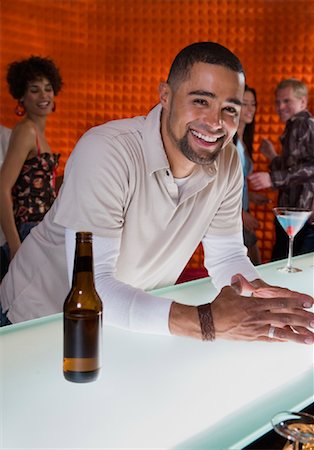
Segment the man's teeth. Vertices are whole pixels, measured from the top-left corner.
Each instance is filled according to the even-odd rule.
[[[207,136],[193,130],[191,130],[191,133],[198,138],[204,140],[206,142],[208,142],[213,143],[217,141],[218,137],[211,136]]]

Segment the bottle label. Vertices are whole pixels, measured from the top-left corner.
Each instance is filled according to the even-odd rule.
[[[100,352],[102,324],[102,316],[101,312],[96,313],[89,310],[77,310],[70,313],[65,312],[64,317],[64,358],[90,358],[95,360],[99,358]]]

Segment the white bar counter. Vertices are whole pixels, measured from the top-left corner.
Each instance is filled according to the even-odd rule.
[[[230,341],[201,342],[188,338],[145,335],[105,326],[103,336],[103,366],[100,378],[95,382],[87,384],[75,384],[64,380],[62,370],[62,313],[52,316],[6,327],[0,328],[0,412],[0,449],[76,449],[181,449],[198,450],[241,449],[271,429],[270,418],[276,412],[287,409],[299,410],[313,402],[313,346],[288,343],[254,343]],[[283,261],[259,266],[260,275],[269,283],[288,287],[313,295],[313,253],[292,259],[304,272],[282,275],[276,269]],[[217,296],[209,278],[154,291],[161,296],[169,296],[189,304],[205,303]]]

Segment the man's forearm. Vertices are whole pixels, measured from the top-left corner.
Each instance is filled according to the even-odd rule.
[[[173,302],[170,309],[169,320],[169,329],[171,334],[181,336],[187,336],[199,339],[201,339],[201,332],[199,319],[198,314],[197,307]]]

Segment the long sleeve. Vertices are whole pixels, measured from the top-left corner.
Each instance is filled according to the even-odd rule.
[[[93,236],[94,275],[95,279],[95,286],[98,293],[104,304],[104,323],[133,331],[166,335],[170,334],[168,326],[170,307],[173,300],[157,297],[143,291],[121,282],[115,278],[115,267],[119,254],[120,242],[120,238],[108,238]],[[75,230],[66,229],[66,251],[68,272],[70,283],[72,279],[75,244]]]
[[[313,150],[313,159],[305,162],[300,162],[291,167],[285,169],[281,168],[282,157],[276,157],[270,165],[271,172],[270,173],[272,183],[275,188],[279,188],[290,187],[291,185],[295,185],[302,184],[306,181],[314,181],[314,148]]]
[[[305,182],[314,181],[314,119],[305,111],[297,115],[287,123],[285,132],[281,139],[283,148],[282,155],[274,158],[270,165],[272,183],[275,188],[288,188],[292,186],[300,185]]]
[[[230,285],[232,276],[238,273],[240,273],[250,281],[259,278],[259,274],[247,256],[247,249],[244,247],[243,242],[242,231],[233,234],[220,236],[207,234],[202,241],[204,250],[204,262],[205,266],[213,280],[215,287],[219,292],[225,285]]]

